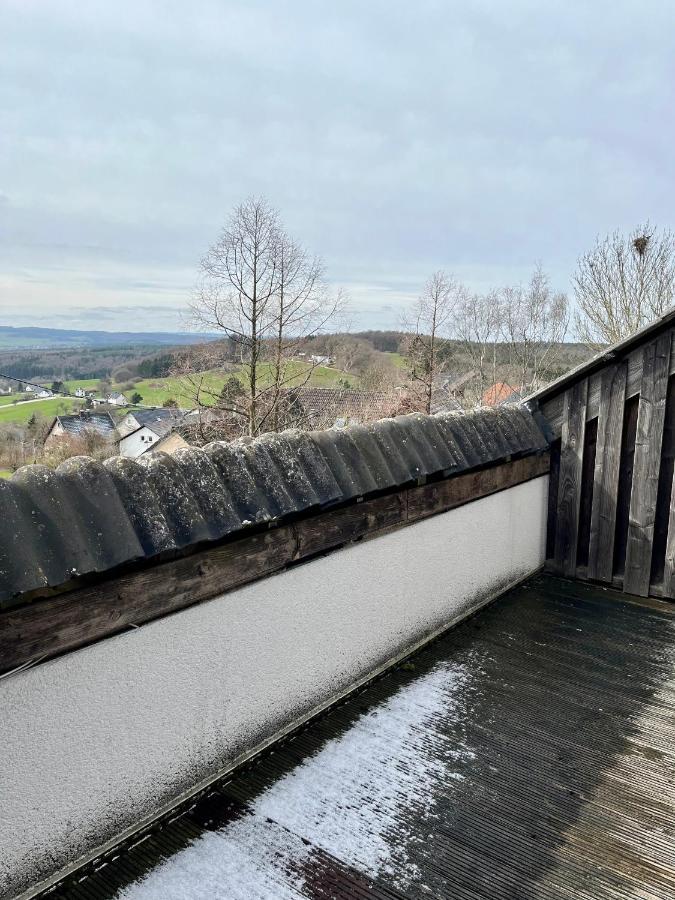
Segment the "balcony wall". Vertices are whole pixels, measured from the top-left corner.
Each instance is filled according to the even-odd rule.
[[[8,896],[93,850],[210,778],[276,734],[337,697],[438,630],[445,628],[542,565],[548,477],[544,476],[383,537],[358,544],[11,677],[2,686],[3,772],[0,778],[0,896]]]

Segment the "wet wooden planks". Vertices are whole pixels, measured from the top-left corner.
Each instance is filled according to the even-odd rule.
[[[546,900],[665,900],[675,895],[675,616],[675,606],[662,601],[632,599],[611,591],[550,577],[531,579],[400,666],[276,746],[246,769],[226,779],[181,814],[150,831],[142,843],[118,850],[49,896],[63,900],[109,898],[204,834],[216,831],[226,843],[233,828],[243,843],[234,844],[255,866],[263,833],[280,828],[264,797],[283,797],[283,785],[302,780],[309,766],[318,771],[313,786],[326,807],[308,794],[306,819],[296,809],[282,847],[299,847],[295,862],[275,856],[289,880],[278,896],[341,900],[443,898],[479,900],[507,897]],[[404,718],[418,755],[397,752],[394,739],[390,754],[360,759],[354,733],[385,728],[387,711]],[[354,803],[352,785],[368,765],[373,795],[380,774],[388,786],[382,803],[366,807],[369,832],[361,832],[361,841],[377,835],[380,856],[360,855],[348,831],[351,823],[359,830],[364,807]],[[400,698],[418,697],[422,707],[430,702],[424,684],[437,682],[442,672],[462,672],[461,690],[450,690],[447,702],[416,721]],[[217,897],[243,898],[242,887],[213,886],[193,894],[207,900]],[[389,792],[407,799],[394,808],[386,804]],[[324,814],[329,826],[317,832],[316,823]],[[348,763],[335,770],[334,761],[342,753]],[[321,778],[322,759],[333,760]],[[274,815],[284,818],[283,803]]]

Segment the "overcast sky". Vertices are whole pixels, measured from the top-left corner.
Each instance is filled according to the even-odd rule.
[[[0,323],[134,330],[178,329],[201,255],[216,236],[233,205],[250,194],[264,195],[279,209],[291,233],[324,258],[330,279],[350,290],[356,327],[396,327],[403,308],[433,269],[444,266],[476,288],[523,280],[538,259],[565,291],[578,256],[601,233],[649,219],[663,227],[675,225],[674,125],[675,45],[672,2],[595,2],[335,0],[149,2],[136,0],[0,0]]]

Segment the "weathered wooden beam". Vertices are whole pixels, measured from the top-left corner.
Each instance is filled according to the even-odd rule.
[[[586,415],[587,381],[584,380],[571,387],[565,394],[558,491],[557,519],[553,568],[557,573],[572,577],[576,572],[576,563],[583,454]]]
[[[620,460],[627,373],[626,364],[610,365],[603,371],[599,403],[597,437],[593,487],[593,500],[591,516],[588,573],[590,579],[611,583],[613,562]]]
[[[643,347],[640,346],[616,361],[623,362],[626,367],[626,389],[625,398],[628,400],[638,395],[641,389]],[[541,409],[555,437],[561,436],[563,417],[564,391],[541,403]],[[599,412],[602,378],[602,370],[592,374],[588,378],[589,386],[588,390],[586,415],[587,421],[598,416]],[[675,375],[675,341],[672,340],[668,365],[668,375]],[[672,334],[674,330],[671,326],[666,333]]]
[[[662,335],[644,347],[643,366],[637,424],[633,478],[632,482],[624,580],[624,591],[644,597],[649,593],[653,538],[663,431],[664,426],[671,347],[671,332]]]
[[[0,670],[7,671],[32,660],[57,655],[209,599],[278,571],[293,563],[359,539],[370,538],[540,476],[548,472],[548,455],[529,457],[419,487],[408,489],[321,513],[288,524],[143,569],[0,613]]]
[[[421,518],[454,508],[467,502],[475,500],[547,473],[549,469],[549,454],[529,457],[498,466],[416,488],[412,488],[407,492],[408,502],[408,520],[411,522]]]

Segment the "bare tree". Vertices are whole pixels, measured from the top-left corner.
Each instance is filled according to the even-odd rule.
[[[580,258],[573,280],[578,310],[575,317],[576,328],[581,340],[596,349],[604,345],[615,343],[664,313],[675,301],[675,240],[672,233],[667,230],[657,233],[648,222],[626,236],[617,231],[603,240],[597,239],[595,247]]]
[[[277,213],[264,199],[250,198],[237,207],[220,236],[201,261],[201,280],[191,306],[193,324],[207,329],[220,331],[236,345],[247,384],[247,406],[246,415],[249,434],[256,434],[259,429],[260,370],[264,351],[264,342],[272,336],[274,315],[272,298],[277,288],[279,227]]]
[[[503,311],[501,298],[497,290],[484,294],[465,292],[456,310],[455,323],[455,330],[474,376],[467,390],[467,399],[470,405],[482,405],[486,390],[497,382],[500,373],[498,344],[503,335]]]
[[[310,379],[314,365],[308,360],[306,364],[292,361],[303,342],[318,334],[344,304],[343,294],[332,296],[326,287],[322,263],[289,238],[280,225],[277,212],[263,199],[250,198],[236,208],[228,224],[201,262],[201,280],[191,306],[191,324],[203,328],[220,331],[226,339],[219,348],[204,347],[181,361],[181,374],[188,381],[192,398],[199,408],[209,407],[211,413],[220,412],[251,435],[285,426],[280,415],[282,396],[288,386],[301,387]],[[219,354],[226,368],[231,349],[244,380],[245,392],[222,391],[222,381],[217,385],[209,369],[219,368],[212,356]]]
[[[561,344],[565,338],[569,321],[569,305],[565,294],[552,291],[547,274],[538,263],[527,286],[507,287],[502,290],[501,305],[504,337],[508,344],[511,364],[521,394],[528,384],[535,388],[547,380],[559,357]]]
[[[406,337],[404,346],[409,368],[411,383],[411,392],[420,411],[431,413],[434,388],[443,368],[443,362],[439,352],[443,339],[448,337],[455,309],[461,290],[454,278],[442,270],[438,270],[431,275],[409,315],[404,318],[404,328],[411,333]]]

